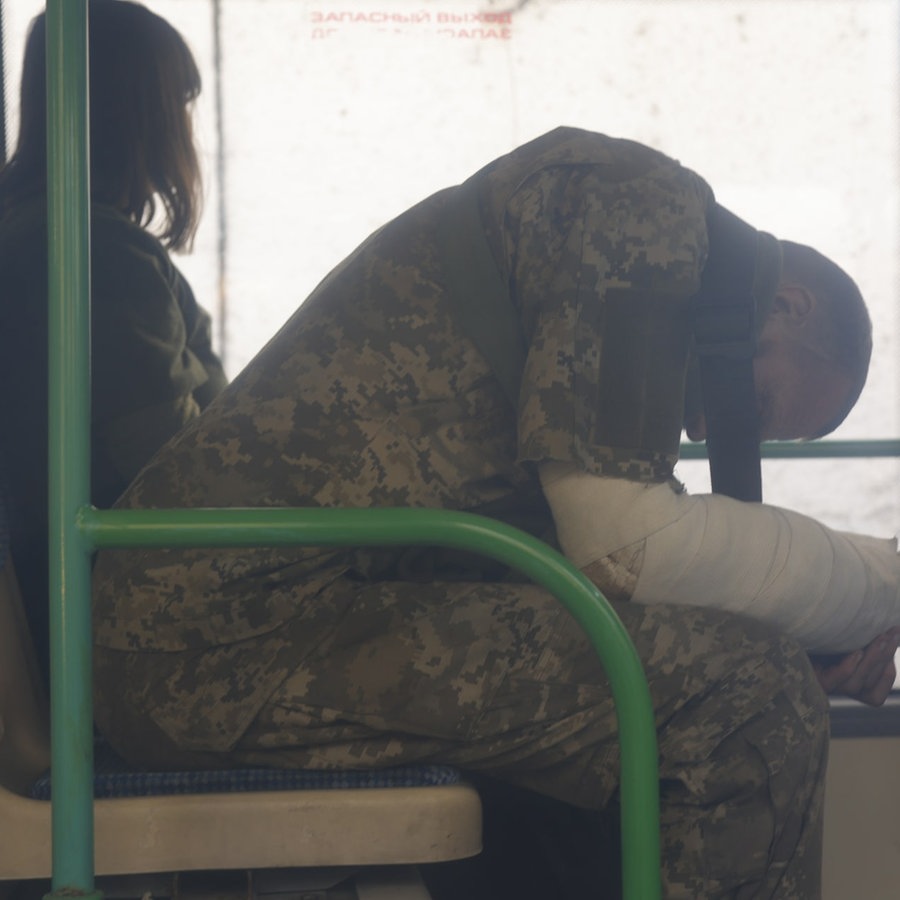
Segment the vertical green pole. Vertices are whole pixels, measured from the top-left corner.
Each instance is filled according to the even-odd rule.
[[[47,81],[49,286],[49,552],[51,680],[51,725],[53,782],[52,823],[53,893],[82,894],[94,893],[93,853],[90,568],[88,543],[76,526],[78,511],[89,504],[90,330],[88,75],[87,46],[87,0],[47,0]]]

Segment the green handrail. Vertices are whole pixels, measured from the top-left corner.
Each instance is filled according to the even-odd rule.
[[[875,458],[900,457],[900,439],[827,440],[805,441],[764,442],[761,446],[761,457],[766,458]],[[707,455],[706,445],[702,443],[681,443],[680,459],[705,459]]]
[[[111,510],[81,509],[79,526],[97,548],[152,546],[240,546],[297,544],[350,546],[437,545],[476,552],[502,562],[520,571],[561,600],[584,630],[606,671],[617,711],[621,757],[620,771],[623,895],[626,900],[660,897],[659,858],[659,809],[657,747],[652,703],[640,660],[623,625],[598,589],[560,554],[533,536],[489,518],[461,512],[421,509],[297,509],[291,508],[229,509]]]
[[[74,888],[85,894],[94,894],[93,869],[92,750],[90,574],[90,547],[77,524],[76,512],[89,503],[89,376],[90,330],[89,199],[87,105],[87,0],[47,0],[47,112],[49,275],[49,474],[49,535],[51,750],[54,780],[52,811],[53,889]]]
[[[629,900],[656,900],[660,897],[657,750],[652,704],[641,666],[625,630],[599,591],[560,555],[526,534],[490,520],[461,513],[427,510],[304,510],[270,509],[99,511],[89,506],[89,362],[90,354],[89,197],[87,106],[87,0],[47,0],[48,186],[50,235],[49,404],[50,429],[51,691],[52,763],[54,773],[52,897],[101,896],[94,886],[93,858],[92,753],[90,555],[95,548],[147,545],[355,544],[426,543],[469,549],[511,564],[558,596],[584,628],[609,677],[619,719],[621,754],[621,805],[624,896]]]

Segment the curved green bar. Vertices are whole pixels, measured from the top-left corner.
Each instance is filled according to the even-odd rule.
[[[227,509],[129,510],[81,510],[79,525],[96,548],[155,546],[240,546],[296,544],[341,546],[436,545],[468,550],[499,560],[516,569],[555,595],[584,629],[607,674],[617,710],[621,756],[621,813],[623,876],[623,895],[626,900],[656,900],[660,895],[659,863],[660,854],[657,746],[652,703],[641,663],[621,622],[596,587],[553,548],[522,531],[484,517],[461,512],[419,509]]]
[[[827,440],[783,442],[766,442],[761,445],[761,457],[766,458],[880,458],[900,456],[900,439],[880,439],[876,440]],[[682,443],[680,449],[680,459],[703,459],[708,458],[705,443]]]

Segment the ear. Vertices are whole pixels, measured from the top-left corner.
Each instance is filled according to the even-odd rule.
[[[800,324],[808,318],[816,306],[817,300],[815,294],[806,286],[797,282],[781,282],[778,287],[771,311],[773,315],[778,314],[785,316],[794,324]]]

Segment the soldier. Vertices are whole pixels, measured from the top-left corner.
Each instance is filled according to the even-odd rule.
[[[229,389],[154,458],[119,501],[123,507],[271,506],[428,507],[479,512],[516,525],[560,547],[606,593],[635,643],[651,686],[660,740],[663,877],[666,897],[816,897],[819,893],[823,782],[828,740],[827,687],[881,703],[890,687],[900,624],[900,569],[894,544],[837,534],[800,515],[722,496],[689,497],[672,476],[684,420],[698,438],[708,426],[694,395],[695,306],[711,243],[727,251],[711,189],[700,177],[651,148],[583,131],[560,128],[493,162],[460,187],[438,192],[378,231],[333,271]],[[554,599],[496,564],[459,553],[426,549],[259,548],[106,552],[96,563],[96,719],[114,746],[133,761],[157,766],[254,764],[308,767],[372,767],[438,760],[594,812],[615,802],[618,751],[613,706],[604,674],[581,631]],[[751,237],[751,292],[759,324],[753,368],[757,438],[812,438],[835,427],[853,405],[865,380],[871,345],[869,320],[854,282],[819,254],[744,227]],[[837,651],[839,661],[814,669],[807,651]]]

